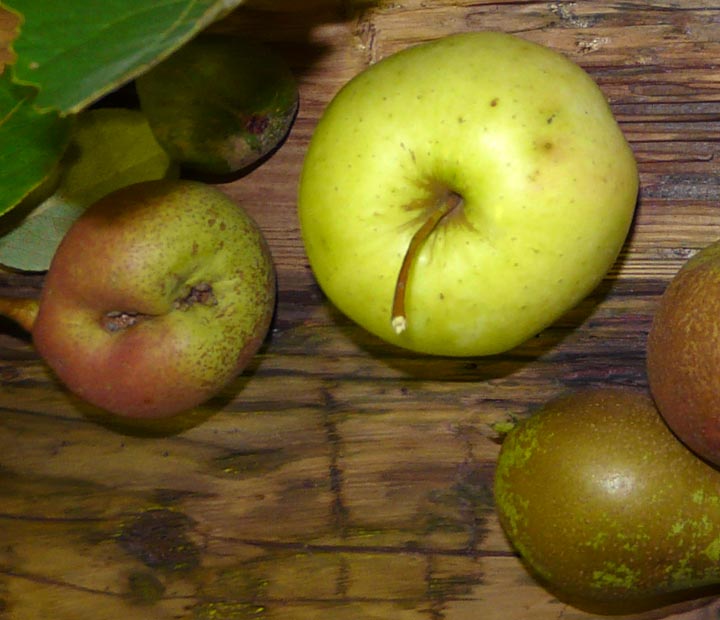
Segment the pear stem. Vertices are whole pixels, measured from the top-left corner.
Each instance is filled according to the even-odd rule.
[[[431,212],[428,218],[412,237],[407,249],[397,278],[392,307],[391,323],[395,333],[399,335],[406,330],[408,321],[405,308],[405,302],[407,283],[411,267],[422,245],[446,216],[462,204],[462,198],[457,192],[449,191],[443,197],[436,209]]]
[[[37,299],[25,298],[6,297],[0,296],[0,315],[4,316],[14,321],[27,331],[31,332],[39,310],[39,303]]]

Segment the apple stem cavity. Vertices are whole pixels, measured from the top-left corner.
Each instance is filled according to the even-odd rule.
[[[0,315],[4,316],[14,321],[28,332],[32,332],[32,329],[39,310],[39,300],[28,298],[0,297]]]
[[[432,210],[429,216],[414,234],[409,244],[401,265],[396,283],[392,307],[391,323],[394,331],[399,335],[407,329],[408,320],[406,315],[405,302],[407,283],[411,267],[422,246],[444,218],[454,211],[462,206],[463,200],[462,195],[450,190],[442,195],[437,207]]]

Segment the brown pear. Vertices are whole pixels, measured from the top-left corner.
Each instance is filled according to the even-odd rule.
[[[518,424],[505,438],[498,460],[495,482],[495,499],[499,518],[508,538],[535,574],[553,590],[580,606],[615,603],[638,605],[671,594],[696,592],[695,588],[720,583],[720,472],[683,445],[670,431],[646,392],[619,388],[585,389],[556,398]]]
[[[716,242],[697,253],[680,269],[663,294],[656,310],[647,343],[647,369],[651,391],[660,412],[678,437],[698,454],[716,464],[720,464],[720,329],[718,325],[720,314],[720,242]]]

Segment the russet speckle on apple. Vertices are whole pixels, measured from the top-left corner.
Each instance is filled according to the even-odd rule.
[[[422,353],[457,356],[489,355],[508,351],[543,330],[597,287],[618,256],[632,221],[639,188],[636,160],[601,89],[582,68],[558,52],[509,34],[485,32],[453,35],[405,49],[374,64],[347,83],[327,106],[314,132],[304,162],[299,187],[298,206],[302,235],[310,265],[321,288],[341,311],[373,334],[398,346]]]

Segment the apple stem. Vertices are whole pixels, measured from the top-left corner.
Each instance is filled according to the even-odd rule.
[[[39,310],[39,303],[37,299],[26,298],[4,297],[0,296],[0,315],[4,316],[14,321],[27,331],[31,332]]]
[[[428,218],[412,237],[402,262],[396,283],[392,308],[391,324],[396,334],[400,334],[407,329],[407,319],[405,307],[406,288],[411,266],[421,247],[435,229],[442,219],[462,204],[462,197],[455,192],[449,191],[443,197],[436,209],[432,211]]]

